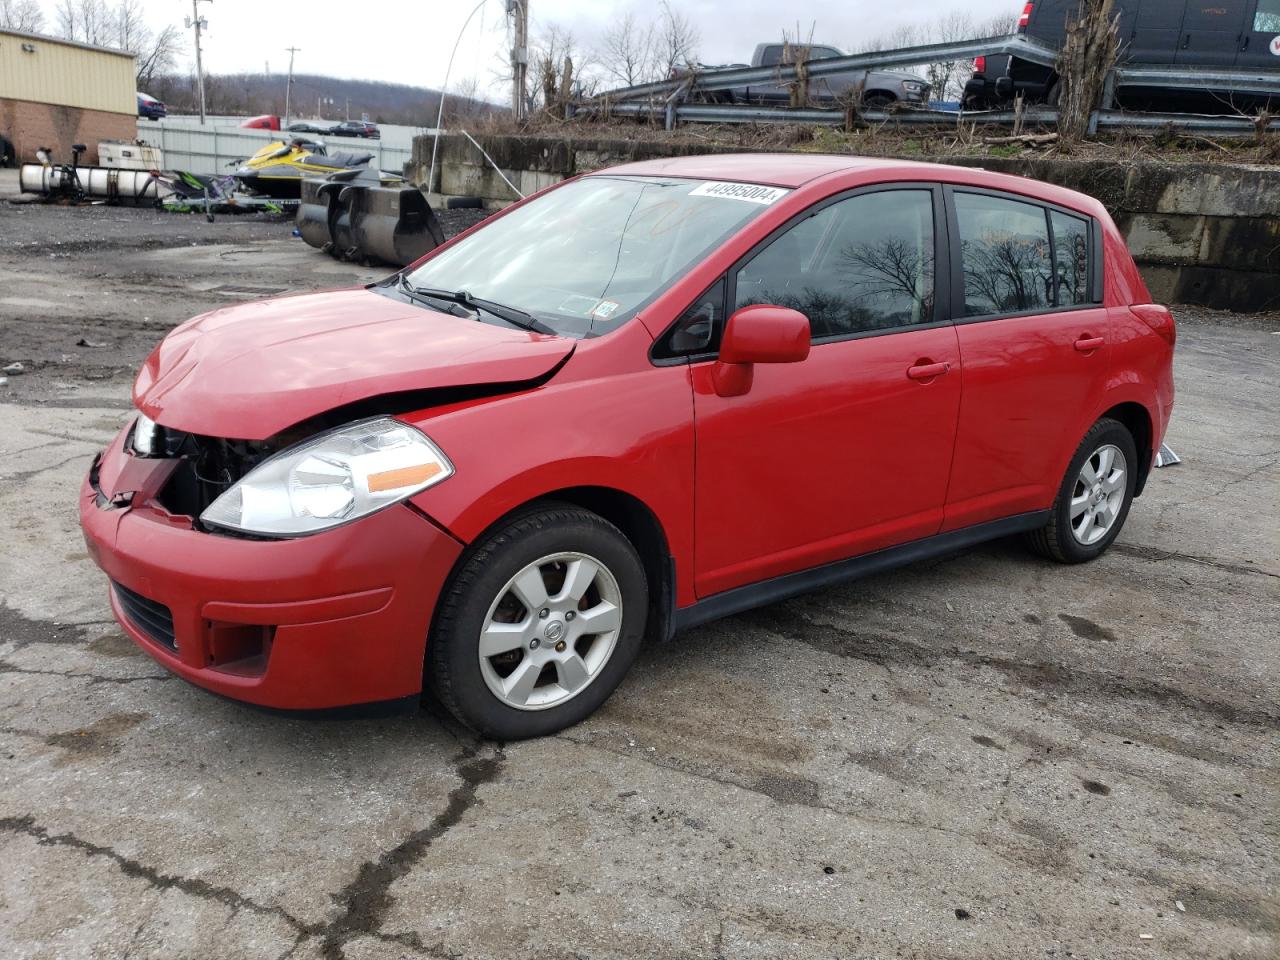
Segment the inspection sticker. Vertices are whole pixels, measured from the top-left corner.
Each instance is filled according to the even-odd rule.
[[[1270,53],[1275,56],[1280,57],[1280,35],[1278,35],[1272,39],[1269,45]]]
[[[689,196],[708,196],[732,199],[766,205],[770,205],[783,197],[789,192],[787,189],[748,183],[720,182],[706,182],[690,192]]]
[[[601,300],[591,312],[592,316],[603,319],[607,319],[617,310],[620,305],[618,302],[610,300]]]

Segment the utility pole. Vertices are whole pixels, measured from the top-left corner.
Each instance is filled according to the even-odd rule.
[[[528,58],[528,0],[507,0],[507,13],[513,16],[513,47],[511,53],[511,61],[513,77],[512,98],[513,118],[518,121],[525,117],[526,109],[526,93]]]
[[[291,98],[291,91],[293,80],[294,55],[302,48],[291,47],[286,49],[290,53],[290,57],[286,90],[286,97],[285,112],[283,120],[282,127],[287,127],[289,122]]]
[[[192,0],[193,13],[191,17],[186,18],[186,28],[194,28],[196,67],[199,102],[200,124],[204,125],[206,117],[205,89],[202,62],[201,35],[203,29],[207,28],[207,21],[200,17],[198,11],[198,4],[201,0]],[[207,3],[213,0],[202,0]]]

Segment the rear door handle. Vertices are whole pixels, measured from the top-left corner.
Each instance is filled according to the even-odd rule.
[[[1105,341],[1104,337],[1083,337],[1074,341],[1074,346],[1077,351],[1085,353],[1093,351],[1098,349],[1104,345]]]
[[[919,362],[907,369],[907,376],[911,379],[918,381],[929,380],[946,373],[950,368],[950,362]]]

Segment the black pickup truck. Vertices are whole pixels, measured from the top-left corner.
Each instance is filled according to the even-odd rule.
[[[1201,91],[1161,89],[1157,86],[1121,90],[1121,99],[1129,105],[1222,112],[1224,105],[1241,110],[1280,103],[1280,0],[1167,0],[1117,0],[1114,11],[1119,14],[1120,61],[1124,63],[1201,67],[1275,74],[1276,94],[1241,93],[1220,82]],[[963,91],[966,109],[984,109],[1000,105],[1020,94],[1028,101],[1056,104],[1060,87],[1055,69],[1007,55],[977,57],[974,73]],[[1017,31],[1050,46],[1062,45],[1067,19],[1076,15],[1078,0],[1032,0],[1024,5],[1018,21]]]

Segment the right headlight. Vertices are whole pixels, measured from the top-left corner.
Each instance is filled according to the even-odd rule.
[[[201,514],[201,521],[211,526],[269,536],[295,537],[316,533],[353,521],[405,499],[452,476],[454,468],[442,451],[416,428],[386,417],[349,424],[295,445],[263,461],[222,494]]]

